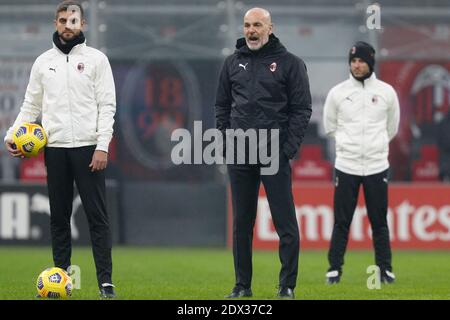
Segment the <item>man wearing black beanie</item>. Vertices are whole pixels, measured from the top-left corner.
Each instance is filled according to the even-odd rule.
[[[355,75],[352,70],[352,75],[359,81],[363,81],[371,76],[374,70],[375,60],[375,50],[371,45],[367,43],[362,41],[358,41],[350,50],[349,55],[349,64],[350,66],[353,59],[358,58],[367,64],[369,71],[363,75],[358,75],[360,76]]]
[[[327,97],[324,108],[324,126],[326,134],[334,138],[336,143],[334,210],[334,223],[328,258],[330,266],[326,275],[327,283],[334,284],[340,282],[351,222],[357,203],[359,190],[361,183],[363,187],[368,216],[371,225],[375,252],[375,263],[380,269],[380,281],[384,283],[392,283],[396,279],[392,271],[392,261],[387,219],[388,197],[388,163],[389,142],[396,134],[398,130],[400,110],[396,91],[388,84],[376,78],[374,70],[375,62],[375,50],[371,45],[365,42],[359,41],[352,46],[349,52],[350,77],[331,89]]]

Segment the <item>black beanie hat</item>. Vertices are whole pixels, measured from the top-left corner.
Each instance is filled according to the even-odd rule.
[[[375,62],[375,51],[373,47],[369,44],[365,42],[361,41],[359,41],[354,44],[350,50],[349,55],[349,63],[350,65],[352,59],[356,57],[360,58],[361,59],[368,64],[369,68],[372,73],[374,68]]]

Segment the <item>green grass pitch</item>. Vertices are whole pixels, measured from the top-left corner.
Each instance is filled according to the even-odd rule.
[[[118,299],[195,300],[222,299],[233,288],[234,280],[232,253],[227,249],[185,249],[134,247],[114,247],[113,252],[113,276]],[[327,267],[326,251],[302,251],[299,264],[300,268],[296,291],[296,299],[318,299],[322,300],[337,299],[450,299],[449,275],[450,255],[449,251],[393,251],[393,262],[397,280],[394,285],[382,285],[380,289],[368,289],[366,283],[369,276],[366,272],[367,267],[373,263],[373,251],[347,251],[342,281],[339,285],[327,286],[324,277]],[[52,266],[51,249],[46,247],[0,247],[0,299],[35,299],[35,284],[38,274],[46,268]],[[255,251],[253,261],[253,299],[275,299],[280,264],[277,251]],[[72,263],[81,267],[81,290],[75,290],[72,299],[98,299],[98,290],[96,285],[94,264],[91,249],[84,247],[74,247],[73,252]]]

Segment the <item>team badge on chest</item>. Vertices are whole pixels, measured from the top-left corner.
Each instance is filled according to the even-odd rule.
[[[273,62],[269,67],[269,68],[271,72],[275,72],[277,67],[277,66],[276,62]]]
[[[377,104],[378,102],[378,98],[375,94],[372,98],[372,102],[373,104]]]
[[[85,67],[84,63],[82,63],[80,62],[77,66],[77,70],[81,73],[84,71]]]

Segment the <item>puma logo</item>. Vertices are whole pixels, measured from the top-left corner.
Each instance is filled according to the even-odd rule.
[[[242,67],[246,72],[246,66],[249,64],[247,63],[244,65],[240,63],[239,66],[240,67]]]
[[[50,71],[54,71],[56,74],[56,69],[54,68],[49,68]]]

